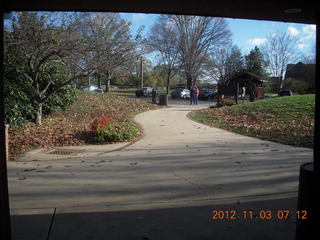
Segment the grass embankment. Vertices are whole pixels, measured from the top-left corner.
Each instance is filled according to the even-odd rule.
[[[291,145],[306,147],[313,147],[314,121],[315,97],[314,93],[307,95],[298,95],[287,97],[281,97],[236,105],[230,107],[216,108],[211,108],[197,111],[192,114],[192,117],[196,120],[206,124],[235,132],[241,134]]]
[[[78,91],[76,96],[77,100],[68,110],[52,114],[44,118],[41,126],[38,126],[33,123],[28,123],[23,127],[9,130],[9,147],[11,156],[14,156],[24,151],[39,147],[60,146],[77,145],[81,145],[95,142],[95,138],[92,132],[92,125],[95,120],[106,119],[112,119],[112,122],[116,124],[125,122],[130,126],[134,125],[132,118],[138,113],[149,110],[159,108],[159,106],[136,99],[131,99],[113,94],[90,93],[86,92]],[[137,135],[141,134],[138,131]]]

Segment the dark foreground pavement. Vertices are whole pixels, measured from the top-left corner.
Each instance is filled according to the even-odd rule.
[[[27,212],[23,215],[16,215],[12,216],[12,221],[13,239],[34,240],[59,240],[57,239],[65,240],[72,239],[83,240],[94,239],[98,240],[102,239],[119,240],[131,239],[142,240],[159,240],[168,239],[179,240],[192,239],[245,240],[252,239],[256,240],[279,239],[294,239],[295,227],[295,214],[290,213],[287,219],[278,219],[283,216],[277,211],[290,210],[296,210],[296,198],[292,197],[278,196],[279,199],[274,199],[259,201],[252,201],[243,203],[238,201],[233,203],[216,205],[212,204],[197,207],[165,208],[147,210],[125,211],[111,211],[106,208],[101,207],[98,209],[68,209],[68,212],[64,209],[48,209],[46,214],[43,209],[39,214],[28,215]],[[224,210],[224,214],[217,215],[217,219],[213,219],[213,210]],[[235,211],[235,219],[227,219],[227,217],[232,218]],[[271,216],[267,215],[269,210],[271,211]]]

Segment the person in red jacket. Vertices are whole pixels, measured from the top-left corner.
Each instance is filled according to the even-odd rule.
[[[199,89],[195,84],[194,86],[195,90],[194,102],[197,106],[198,103]]]

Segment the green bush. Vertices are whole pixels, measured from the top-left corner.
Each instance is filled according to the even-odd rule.
[[[24,124],[27,120],[32,119],[35,117],[36,110],[30,99],[33,99],[32,87],[29,82],[25,80],[19,75],[10,68],[10,65],[5,65],[4,86],[4,93],[5,115],[5,122],[12,127],[20,126]]]
[[[233,99],[229,98],[224,98],[223,100],[218,103],[220,104],[213,105],[208,108],[218,108],[226,106],[231,106],[236,105],[236,103]]]
[[[65,110],[76,100],[75,93],[75,87],[74,87],[68,86],[70,87],[65,87],[61,88],[51,96],[44,102],[43,111],[43,115],[48,115],[52,113]],[[58,64],[53,62],[46,66],[46,72],[50,73],[51,77],[56,80],[54,81],[56,85],[62,84],[68,82],[69,78],[68,77],[68,71],[66,67],[60,64]],[[47,92],[53,92],[52,86],[51,84],[51,89],[49,88]],[[47,83],[49,80],[47,79],[43,82]]]
[[[133,138],[137,135],[138,131],[137,127],[132,124],[128,122],[116,122],[114,121],[110,118],[105,118],[100,120],[96,120],[92,123],[91,128],[92,133],[95,135],[95,141],[100,142],[98,143],[107,142],[117,142],[122,141],[129,140]]]
[[[223,100],[223,104],[226,106],[231,106],[236,104],[236,102],[232,99],[228,98],[224,98]]]
[[[9,127],[16,127],[21,126],[28,121],[35,119],[36,115],[35,93],[33,92],[34,86],[28,81],[14,70],[10,64],[5,64],[4,85],[4,93],[5,115],[5,122],[11,126]],[[64,87],[48,98],[44,104],[43,111],[44,115],[48,115],[54,112],[64,110],[68,107],[74,102],[76,98],[74,89],[66,87]]]
[[[48,115],[52,113],[66,110],[71,104],[75,102],[76,98],[76,92],[73,88],[65,87],[63,88],[62,88],[57,92],[55,94],[48,98],[44,105],[44,107],[43,111],[44,115]]]

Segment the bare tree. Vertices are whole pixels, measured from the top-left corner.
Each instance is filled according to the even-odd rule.
[[[175,74],[178,67],[178,59],[177,40],[177,36],[172,26],[166,17],[162,15],[158,20],[158,22],[153,25],[151,30],[149,36],[148,42],[152,49],[160,53],[161,61],[163,67],[166,74],[166,87],[167,95],[169,92],[170,80]]]
[[[201,73],[201,69],[203,68],[209,54],[213,52],[218,46],[222,46],[230,40],[231,34],[227,27],[226,21],[222,18],[217,18],[197,16],[191,16],[173,15],[168,17],[168,22],[174,26],[178,38],[177,45],[181,66],[185,73],[187,82],[187,87],[190,88],[195,82]]]
[[[223,83],[230,79],[234,74],[239,72],[243,70],[244,68],[244,60],[240,50],[236,45],[232,46],[225,46],[224,48],[220,48],[215,51],[210,57],[208,64],[209,72],[213,79],[220,83]]]
[[[6,63],[11,65],[13,69],[31,83],[34,96],[34,104],[36,104],[37,110],[36,123],[41,125],[42,119],[42,111],[43,105],[49,97],[56,93],[61,88],[71,83],[78,75],[75,71],[73,77],[69,77],[69,66],[66,65],[67,58],[77,50],[77,44],[78,40],[73,28],[74,19],[74,15],[69,13],[45,13],[25,12],[23,13],[17,13],[13,19],[9,30],[5,32],[5,53]]]
[[[101,85],[101,77],[105,78],[106,82],[106,91],[109,92],[110,80],[117,69],[127,61],[134,55],[137,44],[137,42],[132,40],[130,34],[130,23],[122,19],[118,13],[82,13],[79,24],[81,30],[81,34],[84,50],[79,60],[79,65],[83,66],[83,71],[90,75],[93,71],[98,78],[99,85]]]
[[[271,74],[272,75],[279,78],[279,90],[282,88],[285,71],[287,66],[293,59],[295,55],[295,47],[298,40],[287,32],[278,32],[272,34],[268,36],[265,44],[262,49],[265,59],[268,64],[268,67]]]
[[[309,48],[310,53],[308,55],[301,53],[297,60],[298,61],[300,61],[304,63],[305,64],[316,64],[316,47],[314,42]]]

